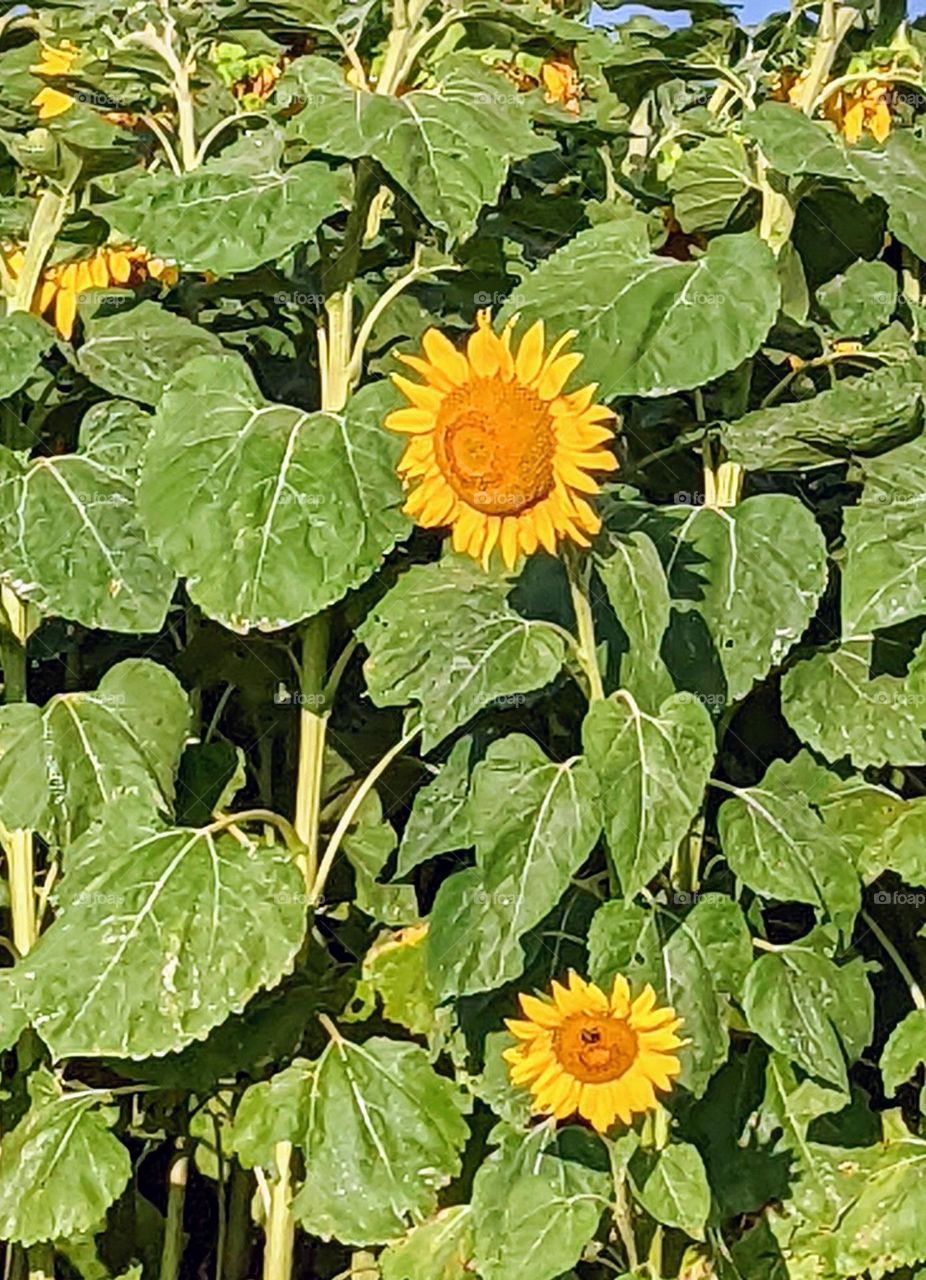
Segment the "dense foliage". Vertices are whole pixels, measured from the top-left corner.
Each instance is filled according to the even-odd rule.
[[[0,1231],[10,1280],[910,1280],[926,1260],[926,138],[922,134],[924,35],[894,0],[797,6],[748,32],[718,0],[693,0],[690,25],[670,29],[645,17],[593,28],[585,0],[50,0],[0,16]],[[557,412],[584,404],[579,389],[614,411],[576,425],[598,480],[559,460],[561,525],[505,526],[517,493],[492,492],[500,517],[461,527],[454,498],[428,479],[438,455],[404,446],[386,420],[417,433],[447,390],[415,390],[396,355],[456,357],[429,330],[489,361],[486,325],[521,342],[521,372],[563,333],[581,356]],[[548,990],[571,971],[616,992],[650,985],[681,1019],[680,1075],[643,1116],[588,1125],[579,1115],[545,1118],[510,1068],[519,994]],[[423,463],[422,500],[404,509],[416,457]]]

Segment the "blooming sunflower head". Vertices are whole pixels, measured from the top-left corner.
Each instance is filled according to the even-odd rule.
[[[515,353],[512,348],[513,319],[499,337],[492,329],[490,311],[481,311],[465,351],[457,350],[445,335],[432,328],[424,334],[422,356],[399,356],[424,382],[392,375],[411,406],[391,413],[385,421],[386,428],[411,437],[398,469],[411,492],[404,511],[424,527],[451,526],[455,549],[487,562],[497,544],[507,567],[512,568],[521,552],[530,556],[540,545],[552,553],[562,539],[589,546],[588,536],[599,530],[601,522],[586,499],[600,490],[591,473],[616,469],[614,454],[601,447],[612,438],[612,411],[594,402],[595,383],[567,395],[562,390],[583,357],[562,352],[576,333],[566,332],[546,351],[543,321],[537,321],[524,335]]]
[[[884,142],[891,130],[892,118],[890,107],[891,95],[891,85],[882,81],[872,79],[831,95],[824,104],[823,115],[834,123],[850,145],[855,145],[866,131],[879,142]]]
[[[676,1033],[681,1023],[671,1008],[657,1006],[655,993],[648,984],[637,998],[631,1001],[628,980],[619,974],[614,980],[610,995],[570,971],[566,987],[554,981],[550,1000],[524,994],[519,997],[525,1019],[507,1020],[507,1027],[520,1043],[504,1052],[513,1084],[530,1088],[536,1111],[562,1120],[577,1113],[603,1134],[617,1121],[629,1125],[634,1114],[656,1109],[656,1090],[669,1090],[681,1067],[675,1051],[683,1045]]]

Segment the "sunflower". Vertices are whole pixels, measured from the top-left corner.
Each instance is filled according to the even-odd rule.
[[[44,268],[30,308],[33,314],[40,316],[47,315],[63,338],[68,341],[72,337],[80,295],[92,289],[101,289],[125,285],[138,285],[151,278],[167,287],[176,284],[179,276],[177,266],[150,255],[141,247],[97,249],[90,257],[58,263]],[[8,274],[15,280],[24,268],[25,256],[21,248],[3,245],[0,249]]]
[[[404,355],[398,357],[424,379],[423,385],[396,374],[392,378],[412,405],[389,414],[385,427],[411,437],[398,469],[408,488],[413,486],[404,511],[424,527],[451,526],[454,548],[487,564],[497,543],[506,566],[512,568],[521,552],[530,556],[540,545],[552,554],[563,538],[589,547],[588,535],[598,532],[601,521],[584,497],[600,490],[590,471],[612,471],[618,466],[612,453],[600,447],[612,438],[612,411],[593,402],[596,383],[564,396],[563,388],[583,356],[561,354],[576,332],[563,334],[545,355],[544,321],[538,320],[524,335],[515,354],[511,350],[512,319],[500,337],[492,331],[490,311],[483,310],[463,354],[439,331],[430,328],[423,336],[423,357]]]
[[[76,46],[65,40],[59,47],[48,45],[42,45],[40,62],[30,67],[30,72],[35,75],[45,77],[60,77],[69,75],[80,52]],[[65,92],[47,86],[42,88],[31,102],[38,110],[40,120],[52,119],[66,112],[74,105],[75,99]]]
[[[834,123],[850,145],[856,144],[866,130],[878,143],[883,143],[889,134],[892,126],[892,119],[890,107],[891,85],[875,78],[838,91],[827,99],[822,108],[823,115]]]
[[[626,977],[615,976],[610,998],[594,983],[588,983],[570,970],[567,987],[553,981],[551,1001],[522,993],[519,998],[526,1020],[507,1020],[507,1027],[520,1043],[504,1052],[513,1084],[530,1088],[537,1111],[562,1121],[577,1112],[603,1134],[618,1120],[629,1125],[634,1114],[656,1109],[656,1090],[668,1090],[681,1067],[675,1052],[683,1043],[675,1033],[681,1024],[671,1008],[657,1008],[655,993],[650,985],[632,1002]]]
[[[541,69],[541,79],[545,92],[545,100],[552,104],[558,103],[571,114],[580,114],[580,82],[576,67],[571,55],[567,53],[558,55],[544,63]]]

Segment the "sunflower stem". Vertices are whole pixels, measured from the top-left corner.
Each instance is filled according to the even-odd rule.
[[[70,186],[61,194],[46,190],[39,199],[31,225],[22,268],[16,281],[14,292],[7,304],[8,313],[30,311],[48,255],[63,224],[69,206],[70,190]]]
[[[626,1165],[618,1158],[614,1143],[608,1143],[611,1160],[614,1194],[613,1218],[626,1255],[628,1267],[631,1272],[636,1272],[639,1266],[639,1260],[631,1215],[629,1198],[627,1194],[627,1176]]]
[[[918,982],[895,946],[887,935],[870,915],[863,910],[860,914],[865,923],[875,936],[885,952],[890,958],[908,987],[913,1005],[920,1010],[926,1009],[926,998]]]
[[[582,558],[571,549],[567,549],[564,556],[573,607],[575,613],[577,642],[575,653],[587,681],[590,702],[604,699],[605,695],[601,673],[598,663],[595,634],[590,595],[592,564],[590,558]]]

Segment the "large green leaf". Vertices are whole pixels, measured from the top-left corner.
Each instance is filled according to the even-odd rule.
[[[886,503],[873,501],[847,508],[844,514],[845,554],[842,577],[842,606],[844,634],[849,637],[860,636],[921,616],[926,610],[926,527],[923,520],[922,493],[913,498]]]
[[[154,301],[144,301],[129,312],[88,320],[85,326],[85,338],[78,355],[78,368],[95,384],[115,395],[124,396],[147,405],[155,405],[169,382],[182,366],[198,356],[222,353],[222,344],[212,333],[168,311]]]
[[[695,508],[683,524],[669,566],[669,585],[680,612],[694,612],[703,620],[726,680],[726,698],[735,703],[747,695],[755,682],[779,665],[812,618],[826,582],[826,545],[813,513],[796,498],[778,494],[766,494],[747,499],[732,508]]]
[[[755,233],[716,237],[703,256],[684,264],[667,257],[651,256],[632,244],[616,244],[613,224],[607,223],[580,234],[523,280],[501,312],[504,320],[519,312],[525,325],[541,317],[553,336],[573,327],[579,331],[575,349],[586,354],[581,369],[583,380],[600,383],[599,397],[608,400],[617,395],[659,396],[699,386],[733,369],[758,349],[775,319],[781,294],[774,254]],[[750,281],[749,289],[742,288],[744,278]]]
[[[152,813],[171,810],[174,794],[174,777],[190,724],[190,708],[184,691],[170,671],[147,659],[128,659],[109,669],[95,692],[56,694],[42,711],[32,703],[0,707],[0,821],[9,828],[35,828],[49,841],[63,848],[89,828],[112,803],[127,801]]]
[[[275,138],[254,139],[191,172],[178,176],[164,169],[136,176],[121,197],[95,206],[95,210],[125,241],[144,244],[151,253],[176,261],[182,269],[226,275],[249,271],[312,239],[320,223],[341,206],[343,187],[340,175],[321,162],[308,162],[284,170],[280,163],[280,144]]]
[[[604,701],[594,702],[583,724],[583,741],[588,760],[599,777],[607,839],[624,894],[629,896],[641,890],[672,857],[700,807],[713,763],[715,751],[714,733],[709,714],[701,703],[684,693],[665,699],[657,715],[646,715],[630,694],[623,690]]]
[[[848,269],[819,288],[817,292],[817,300],[841,335],[861,337],[874,332],[887,324],[897,303],[898,285],[896,272],[884,261],[863,261],[855,261]]]
[[[174,576],[147,542],[136,510],[133,486],[125,472],[90,455],[38,456],[30,460],[0,447],[0,543],[3,580],[43,612],[57,614],[87,626],[127,632],[156,632],[163,626],[175,583]]]
[[[896,1093],[899,1086],[909,1080],[920,1064],[926,1062],[926,1009],[916,1007],[892,1031],[881,1055],[880,1066],[886,1096],[891,1097]]]
[[[683,231],[687,233],[722,230],[750,192],[757,190],[746,150],[740,139],[734,136],[709,138],[682,154],[668,182],[673,195],[672,209]]]
[[[552,1280],[570,1271],[596,1230],[607,1201],[609,1177],[599,1169],[567,1157],[566,1141],[576,1131],[567,1129],[557,1142],[546,1125],[525,1136],[505,1133],[501,1147],[486,1159],[477,1173],[473,1185],[474,1261],[481,1280],[510,1280],[514,1276],[530,1276],[534,1280]]]
[[[834,763],[848,756],[858,768],[891,764],[900,766],[926,763],[926,651],[921,651],[914,659],[905,678],[884,674],[870,677],[872,642],[866,639],[848,640],[834,650],[819,652],[794,666],[782,680],[782,709],[791,727],[808,745]]]
[[[433,781],[416,793],[411,812],[403,834],[398,854],[396,876],[404,876],[417,865],[444,852],[467,848],[472,844],[469,804],[470,759],[473,740],[467,736],[458,741]]]
[[[918,256],[926,256],[926,145],[911,129],[893,130],[883,146],[870,146],[853,149],[852,163],[871,190],[885,200],[889,208],[888,229]]]
[[[611,538],[610,554],[597,560],[597,569],[610,603],[627,638],[629,651],[621,656],[620,679],[621,687],[628,690],[646,711],[657,711],[663,700],[674,692],[674,686],[660,654],[661,643],[670,620],[670,600],[667,579],[655,544],[644,532],[634,531],[627,536]]]
[[[724,785],[734,795],[721,806],[718,817],[718,828],[725,857],[736,876],[755,892],[776,900],[805,902],[825,910],[841,928],[850,930],[860,904],[860,881],[844,841],[813,804],[808,793],[816,772],[825,773],[805,751],[790,762],[774,760],[759,784],[748,789]]]
[[[106,1212],[128,1183],[132,1170],[128,1149],[109,1131],[119,1115],[115,1108],[101,1106],[100,1091],[92,1090],[64,1093],[49,1071],[41,1066],[29,1079],[30,1108],[12,1131],[5,1133],[0,1151],[0,1237],[26,1245],[71,1237],[98,1227]]]
[[[365,581],[409,525],[399,511],[403,495],[394,470],[397,447],[380,425],[393,396],[386,383],[372,383],[357,393],[343,413],[309,412],[264,400],[249,369],[237,355],[200,357],[184,367],[161,400],[143,460],[138,493],[139,507],[149,535],[167,561],[186,578],[190,596],[211,616],[235,630],[276,630],[322,610]]]
[[[41,357],[51,345],[54,338],[53,331],[46,325],[28,313],[18,312],[0,318],[0,400],[4,400],[17,392],[29,380]]]
[[[844,379],[831,389],[810,398],[754,411],[724,426],[721,436],[729,457],[751,470],[791,470],[831,465],[833,461],[899,443],[917,431],[921,422],[926,382],[923,362],[917,359],[898,366],[891,366],[864,376]]]
[[[426,753],[494,699],[509,699],[546,686],[559,673],[564,657],[563,641],[547,623],[525,619],[506,603],[513,584],[507,579],[490,577],[469,561],[448,557],[436,563],[411,568],[374,609],[356,635],[369,651],[364,670],[371,697],[380,707],[420,703]]]
[[[408,192],[429,221],[457,240],[473,232],[482,206],[496,202],[511,163],[545,147],[533,132],[524,99],[501,75],[470,59],[444,61],[436,84],[396,96],[354,91],[340,68],[329,60],[310,56],[296,61],[278,91],[284,102],[307,106],[290,120],[288,133],[314,149],[349,158],[372,156]]]
[[[847,1065],[855,1061],[870,1041],[873,1023],[873,994],[860,958],[839,966],[826,956],[797,944],[758,956],[751,969],[744,989],[744,1009],[750,1025],[766,1042],[802,1067],[807,1072],[848,1092]]]
[[[809,117],[789,104],[768,101],[743,118],[743,131],[756,142],[771,167],[784,175],[797,177],[807,174],[857,181],[858,176],[833,128]]]
[[[497,984],[500,976],[515,977],[520,949],[514,944],[553,909],[592,850],[600,833],[597,786],[592,770],[580,757],[553,764],[534,741],[522,735],[511,735],[491,745],[484,760],[474,769],[470,800],[470,829],[478,863],[475,872],[460,872],[443,883],[430,919],[429,960],[443,993],[469,994]],[[507,940],[500,949],[499,934]]]
[[[295,1216],[310,1234],[355,1245],[379,1244],[404,1234],[410,1217],[419,1220],[436,1210],[437,1191],[461,1171],[460,1152],[470,1133],[460,1110],[461,1100],[452,1082],[434,1072],[423,1049],[414,1044],[377,1037],[358,1045],[337,1037],[307,1073],[304,1088],[308,1101],[305,1131],[285,1134],[304,1150],[306,1178],[292,1205]]]
[[[657,1221],[667,1226],[679,1228],[696,1239],[704,1239],[704,1230],[711,1207],[711,1194],[703,1161],[697,1149],[692,1144],[675,1142],[660,1151],[654,1166],[643,1185],[636,1190],[636,1197],[645,1210]]]
[[[17,970],[18,996],[54,1056],[143,1058],[175,1051],[205,1036],[231,1013],[240,1011],[258,990],[275,985],[290,969],[305,935],[304,883],[289,852],[208,828],[158,829],[131,809],[116,809],[70,849],[57,918]]]

